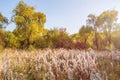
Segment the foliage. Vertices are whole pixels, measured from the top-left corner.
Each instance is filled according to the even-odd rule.
[[[60,39],[56,42],[55,47],[56,48],[61,48],[72,49],[74,46],[73,42],[71,40],[67,38],[58,38]]]
[[[83,40],[81,41],[84,42],[86,44],[87,44],[87,40],[93,30],[93,28],[89,26],[82,26],[80,30],[79,29],[79,34],[80,34]]]
[[[89,14],[88,16],[87,23],[88,25],[93,27],[95,35],[94,34],[95,38],[94,36],[94,41],[93,41],[96,46],[97,49],[104,48],[100,45],[102,44],[102,46],[104,42],[105,45],[103,46],[107,46],[109,50],[110,49],[112,48],[111,45],[112,45],[111,36],[112,33],[111,33],[114,29],[114,28],[118,26],[114,24],[116,24],[118,12],[115,10],[108,10],[106,11],[105,11],[98,16],[96,16],[93,14]],[[106,38],[107,39],[102,40],[104,39],[100,39],[102,38],[101,33],[103,33],[102,36],[104,34]],[[108,45],[105,44],[106,42],[107,44]]]
[[[112,11],[108,10],[106,11],[105,11],[101,14],[99,15],[96,23],[98,26],[104,33],[105,34],[108,41],[108,45],[111,45],[112,41],[111,43],[111,33],[113,29],[115,22],[116,24],[118,12],[115,10],[110,10]]]
[[[59,32],[55,27],[54,29],[48,30],[48,31],[45,37],[47,38],[45,39],[47,43],[48,47],[54,48],[55,43],[59,40],[60,33]]]
[[[0,45],[3,47],[5,47],[5,33],[1,28],[0,30]]]
[[[98,50],[104,50],[106,49],[111,50],[116,49],[120,49],[119,38],[120,24],[118,23],[117,22],[117,18],[118,12],[115,10],[108,10],[103,12],[99,15],[97,16],[91,13],[87,16],[86,25],[81,26],[78,33],[72,34],[71,35],[66,32],[66,28],[62,28],[56,29],[58,28],[50,29],[46,29],[45,30],[44,25],[46,21],[46,16],[44,13],[40,12],[36,12],[35,8],[28,5],[22,1],[20,1],[17,6],[13,9],[13,14],[10,21],[0,13],[0,46],[3,48],[10,48],[27,49],[32,50],[42,48],[58,48],[77,49],[81,49],[92,48]],[[7,26],[7,25],[11,23],[11,21],[14,23],[16,24],[16,28],[12,31],[7,31],[3,29]]]
[[[33,45],[33,44],[39,37],[43,36],[44,28],[44,24],[46,21],[46,17],[43,13],[39,12],[35,12],[34,8],[30,6],[29,6],[22,1],[20,1],[15,9],[13,10],[15,14],[13,18],[15,23],[16,23],[17,26],[15,30],[14,31],[15,35],[18,36],[19,40],[20,38],[21,46],[23,45],[23,49],[25,47],[31,46],[29,45]]]
[[[19,48],[20,44],[19,45],[18,38],[11,32],[6,32],[5,43],[6,43],[6,47],[13,48]]]
[[[47,48],[49,46],[48,42],[43,38],[45,37],[41,37],[37,39],[34,45],[36,49],[37,47],[37,49],[42,48],[40,49]]]
[[[76,42],[74,45],[75,48],[78,49],[86,49],[87,48],[87,44],[82,42]]]
[[[0,12],[0,29],[4,28],[5,26],[3,25],[8,24],[8,21],[6,17],[4,17]]]
[[[5,26],[6,23],[7,25],[8,21],[6,17],[4,17],[0,12],[0,50],[2,50],[5,46],[5,31],[3,29]]]

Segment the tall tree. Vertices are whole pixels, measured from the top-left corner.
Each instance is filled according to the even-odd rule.
[[[0,47],[4,47],[5,45],[5,31],[2,29],[6,27],[6,24],[8,24],[8,21],[6,17],[4,17],[0,12]]]
[[[98,16],[96,24],[97,24],[100,29],[104,32],[107,38],[108,42],[108,44],[111,44],[111,33],[113,29],[115,22],[116,24],[118,12],[115,10],[108,10],[106,11],[105,11],[101,14]]]
[[[87,25],[92,26],[90,27],[94,27],[93,28],[95,36],[94,43],[95,44],[97,49],[99,48],[98,39],[98,31],[97,33],[98,29],[97,24],[96,25],[97,18],[98,17],[93,14],[89,14],[88,17],[87,21]]]
[[[13,18],[15,23],[16,23],[17,26],[15,30],[14,31],[15,35],[19,37],[21,44],[24,47],[34,44],[34,43],[39,37],[43,35],[44,31],[44,24],[46,21],[46,15],[40,12],[35,12],[35,11],[34,7],[32,7],[26,4],[22,1],[20,1],[17,6],[13,11],[15,14]]]

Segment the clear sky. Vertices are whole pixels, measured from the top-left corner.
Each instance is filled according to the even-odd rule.
[[[86,21],[88,14],[92,13],[96,15],[98,15],[104,11],[106,10],[110,10],[114,9],[119,11],[117,12],[120,12],[120,0],[24,0],[28,5],[33,6],[35,7],[36,11],[40,11],[46,14],[47,20],[45,24],[45,28],[49,28],[48,29],[56,27],[60,28],[61,27],[65,27],[67,28],[67,32],[71,34],[71,33],[75,33],[79,31],[80,27],[86,23]],[[12,11],[16,6],[17,4],[20,0],[0,0],[0,11],[2,14],[10,19],[10,18],[12,15],[13,14]],[[15,25],[13,24],[9,24],[11,25],[7,26],[7,30],[11,30],[12,31],[15,27]]]

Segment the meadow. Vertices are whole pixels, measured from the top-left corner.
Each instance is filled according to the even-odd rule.
[[[46,48],[48,49],[30,51],[20,50],[16,50],[6,49],[0,53],[0,80],[120,80],[120,51],[116,50],[117,51],[97,51],[90,49],[86,50],[70,49],[72,50],[62,49],[52,49]]]

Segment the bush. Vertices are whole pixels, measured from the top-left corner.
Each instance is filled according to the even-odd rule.
[[[63,38],[61,39],[59,39],[55,44],[55,48],[64,48],[71,49],[75,46],[72,45],[74,45],[72,41],[72,40],[65,38],[67,39]]]
[[[74,44],[74,48],[79,49],[86,49],[87,48],[87,44],[86,44],[82,42],[77,42]]]

